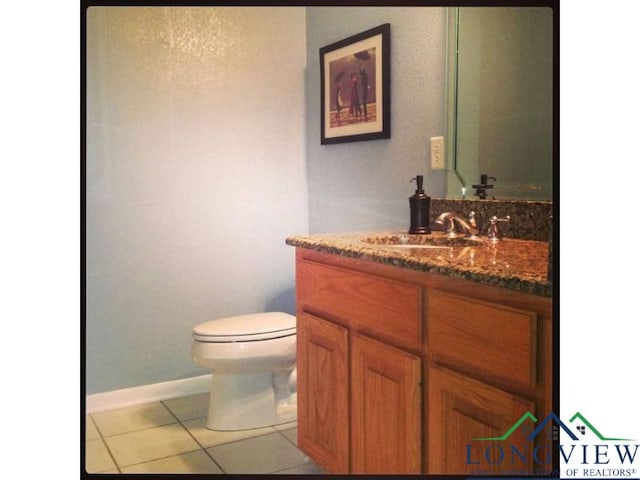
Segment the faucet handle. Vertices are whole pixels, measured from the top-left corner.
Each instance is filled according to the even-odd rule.
[[[468,218],[469,224],[471,227],[476,228],[477,226],[476,215],[475,211],[471,211],[469,214]]]
[[[468,218],[469,232],[468,232],[470,237],[473,238],[478,238],[479,229],[478,228],[478,224],[476,219],[476,215],[475,211],[470,211]]]
[[[490,224],[488,228],[487,235],[488,239],[495,242],[499,240],[498,222],[510,222],[510,215],[503,218],[499,218],[495,215],[490,218]]]

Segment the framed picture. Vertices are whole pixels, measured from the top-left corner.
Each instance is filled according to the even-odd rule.
[[[328,144],[390,138],[390,24],[384,24],[324,47],[320,48],[321,96],[321,144]]]

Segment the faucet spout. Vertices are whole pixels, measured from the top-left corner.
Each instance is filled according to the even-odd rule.
[[[457,223],[464,233],[468,235],[472,235],[472,227],[465,221],[459,217],[454,215],[453,220],[453,221]]]
[[[455,228],[456,223],[462,231],[467,235],[472,237],[477,235],[477,229],[475,225],[475,220],[474,215],[470,215],[470,223],[468,223],[453,212],[444,212],[435,220],[435,224],[444,225],[445,233],[450,237],[456,237]]]

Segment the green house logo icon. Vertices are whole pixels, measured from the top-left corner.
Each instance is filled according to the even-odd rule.
[[[526,412],[523,416],[514,423],[503,435],[495,437],[487,437],[473,438],[472,441],[505,441],[528,420],[532,421],[534,424],[538,424],[534,430],[525,438],[529,441],[533,441],[548,424],[554,425],[561,429],[574,441],[579,441],[579,437],[575,434],[573,430],[566,425],[555,413],[551,413],[538,423],[538,419],[530,412]],[[588,429],[602,441],[635,441],[631,439],[612,437],[606,437],[599,432],[580,412],[576,412],[569,421],[570,424],[576,420],[580,420],[583,424],[576,427],[576,431],[581,435],[585,435]]]

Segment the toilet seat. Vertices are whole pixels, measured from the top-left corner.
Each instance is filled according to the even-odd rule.
[[[244,342],[250,342],[280,338],[296,334],[296,317],[282,312],[269,312],[264,313],[244,315],[217,319],[202,323],[193,328],[193,339],[200,342],[215,343]]]

